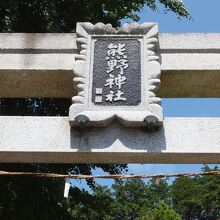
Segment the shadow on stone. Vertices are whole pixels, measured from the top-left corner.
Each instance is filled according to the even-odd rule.
[[[138,151],[143,150],[143,152],[153,152],[157,153],[163,151],[161,150],[166,150],[166,144],[164,128],[162,127],[154,132],[147,132],[145,128],[129,128],[122,125],[118,122],[114,121],[111,125],[105,128],[87,128],[83,130],[78,129],[74,128],[71,129],[71,148],[76,149],[80,152],[89,152],[93,151],[98,152],[117,152]]]

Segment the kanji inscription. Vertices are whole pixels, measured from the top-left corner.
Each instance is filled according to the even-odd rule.
[[[94,59],[93,63],[92,102],[96,105],[106,105],[115,106],[130,105],[135,106],[141,103],[141,58],[140,43],[138,39],[126,39],[115,38],[111,39],[97,39],[94,44]]]

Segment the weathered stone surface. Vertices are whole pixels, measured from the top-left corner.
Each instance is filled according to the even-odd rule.
[[[70,53],[77,52],[76,42],[77,41],[73,40],[75,36],[75,33],[64,33],[66,34],[60,33],[0,33],[0,50],[4,50],[6,52],[10,53],[14,53],[19,52],[16,50],[26,51],[31,53],[32,52],[40,53],[41,52],[45,52],[42,50],[48,50],[47,52],[51,53],[56,50],[59,52],[58,50],[61,50],[67,52],[65,53]]]
[[[19,98],[26,97],[64,97],[68,98],[72,97],[74,93],[72,79],[73,57],[77,50],[74,33],[62,34],[1,33],[0,36],[0,97],[15,97]],[[161,88],[158,94],[161,97],[220,97],[220,89],[219,85],[220,79],[220,34],[216,33],[212,33],[204,34],[200,33],[180,34],[170,34],[161,33],[159,37],[161,52],[161,59],[162,63],[161,68],[162,73],[161,78],[162,81]],[[51,74],[54,74],[53,80],[51,82]],[[45,84],[47,80],[50,81],[46,87]],[[35,79],[38,73],[38,80]]]
[[[95,128],[87,130],[83,132],[73,128],[70,130],[68,119],[67,117],[6,117],[2,116],[0,119],[0,162],[30,162],[63,163],[99,163],[220,163],[220,118],[165,118],[163,129],[153,133],[148,133],[141,128],[127,128],[117,123],[105,128]]]

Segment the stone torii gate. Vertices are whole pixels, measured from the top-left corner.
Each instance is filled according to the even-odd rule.
[[[149,133],[140,128],[126,127],[115,121],[105,128],[96,127],[82,132],[70,127],[69,117],[33,117],[11,116],[0,116],[0,162],[45,163],[220,163],[220,118],[174,118],[170,117],[164,118],[163,127],[155,132]],[[0,97],[5,98],[49,97],[60,98],[72,98],[77,92],[73,87],[73,78],[74,58],[78,52],[75,33],[57,34],[0,33]],[[163,98],[202,97],[220,97],[220,34],[196,34],[192,33],[180,34],[168,34],[164,33],[159,35],[161,63],[161,86],[156,95]]]

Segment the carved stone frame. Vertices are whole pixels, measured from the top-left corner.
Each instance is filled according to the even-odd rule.
[[[76,43],[80,53],[75,55],[73,71],[74,73],[74,84],[78,92],[78,95],[72,98],[73,103],[70,108],[69,115],[70,126],[89,126],[102,127],[106,126],[116,119],[125,126],[132,127],[139,127],[158,126],[162,125],[163,120],[163,116],[160,98],[156,97],[155,92],[157,90],[160,83],[160,59],[158,51],[159,44],[158,41],[158,25],[155,23],[144,23],[140,25],[136,23],[126,24],[121,28],[115,29],[109,24],[98,23],[94,25],[88,22],[78,23],[76,31],[77,36]],[[94,53],[92,45],[93,45],[93,40],[99,37],[106,37],[110,38],[116,36],[119,38],[132,38],[141,39],[142,43],[141,44],[141,74],[142,80],[141,84],[142,98],[141,105],[137,106],[97,106],[91,105],[90,95],[91,91],[91,70],[92,66],[91,59]]]

